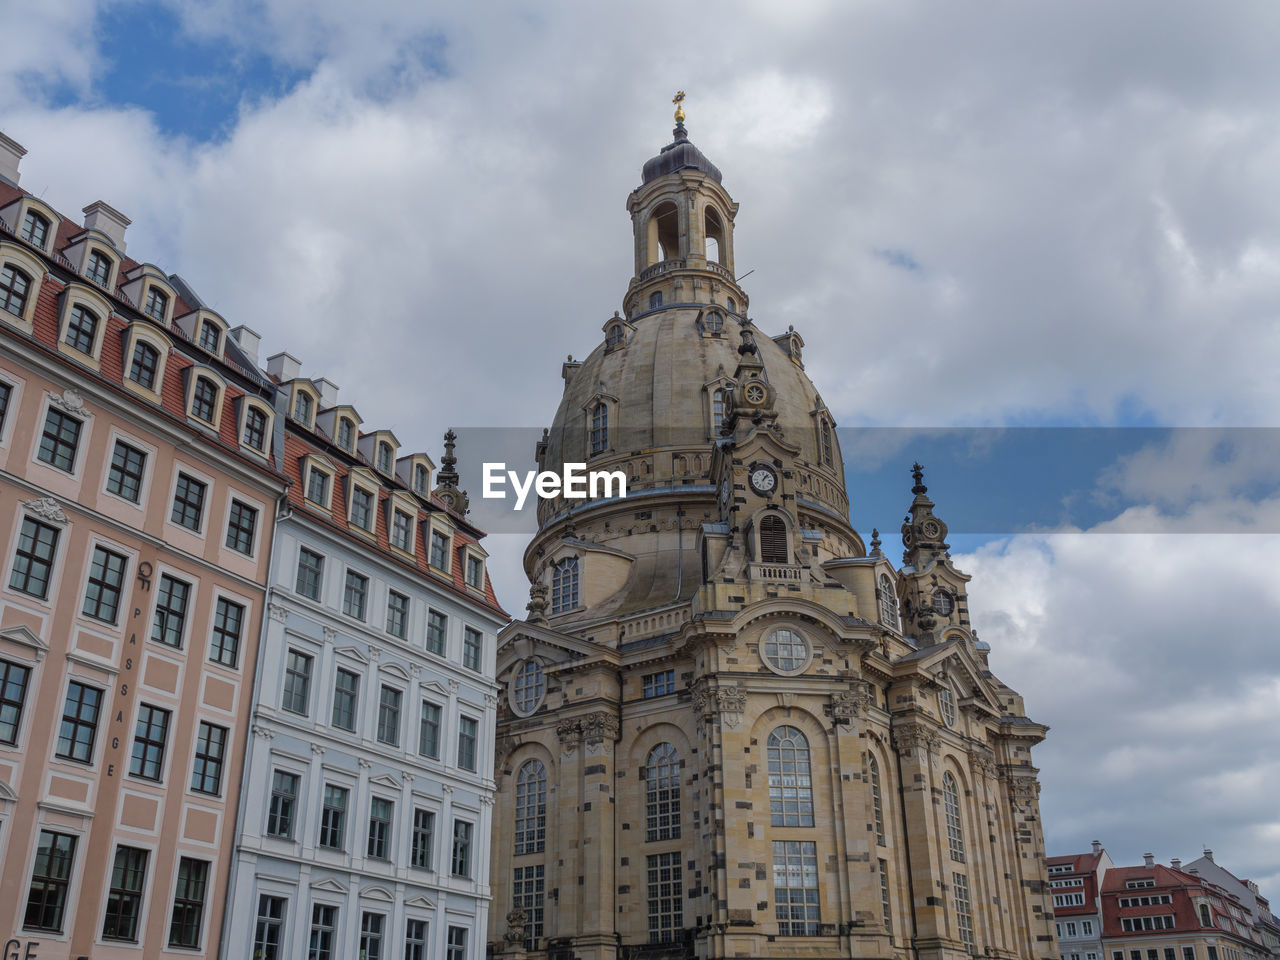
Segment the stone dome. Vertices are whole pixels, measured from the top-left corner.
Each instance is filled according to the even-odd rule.
[[[662,176],[684,169],[693,169],[706,173],[718,184],[723,178],[720,171],[689,139],[683,123],[675,126],[673,142],[662,148],[660,153],[646,162],[642,169],[642,183],[646,184]]]

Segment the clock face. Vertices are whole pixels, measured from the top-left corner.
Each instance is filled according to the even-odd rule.
[[[752,469],[749,480],[752,489],[759,494],[766,494],[772,492],[777,484],[777,476],[770,468],[762,466],[758,466]]]
[[[749,403],[757,405],[763,402],[765,398],[765,391],[763,386],[758,383],[750,383],[745,390],[745,397]]]

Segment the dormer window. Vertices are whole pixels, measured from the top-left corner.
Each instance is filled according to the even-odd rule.
[[[649,298],[649,309],[657,309],[663,305],[663,295],[661,291],[654,291]]]
[[[723,329],[723,316],[717,312],[713,311],[704,316],[704,328],[708,334],[715,335],[719,335]]]
[[[568,557],[553,566],[551,604],[553,615],[578,606],[579,566],[577,557]]]
[[[110,259],[102,253],[95,250],[90,253],[86,262],[85,273],[86,277],[101,286],[106,287],[109,281],[112,265]]]
[[[763,563],[784,564],[788,562],[788,541],[785,521],[779,516],[775,514],[765,515],[760,521],[759,527],[760,558]]]
[[[414,492],[423,497],[427,496],[428,490],[428,471],[424,464],[415,464],[413,471],[412,485]]]
[[[338,422],[337,435],[337,445],[349,452],[352,448],[354,437],[354,425],[353,421],[346,417],[341,417]]]
[[[294,419],[306,426],[310,428],[314,405],[312,398],[309,394],[301,390],[298,390],[295,397],[294,406]]]
[[[389,443],[384,441],[378,443],[377,452],[376,465],[378,470],[385,474],[391,474],[392,454],[392,450]]]
[[[450,540],[449,536],[438,530],[432,530],[430,539],[429,562],[431,566],[446,572],[449,567],[449,554]]]
[[[371,530],[373,511],[373,496],[370,491],[357,487],[353,489],[350,517],[350,522],[364,530]]]
[[[606,346],[611,349],[621,344],[623,339],[623,327],[619,324],[614,324],[609,327],[606,340]]]
[[[160,356],[158,350],[149,343],[140,341],[135,344],[128,374],[129,379],[145,389],[154,391],[156,382]]]
[[[242,440],[243,444],[261,452],[265,451],[266,440],[267,414],[262,410],[256,407],[249,407],[246,412]]]
[[[725,418],[727,391],[721,388],[713,391],[712,398],[712,418],[713,434],[718,436]]]
[[[484,564],[482,559],[476,556],[468,554],[466,561],[466,567],[465,578],[468,585],[476,589],[483,589],[484,581]]]
[[[330,475],[317,467],[311,466],[308,477],[306,499],[327,509],[329,505]]]
[[[592,410],[590,435],[591,451],[592,455],[602,454],[608,448],[608,406],[601,400],[595,404]]]
[[[737,312],[735,300],[731,297],[726,299],[726,308],[729,313],[734,314]]]
[[[391,542],[393,546],[407,552],[411,550],[413,533],[413,518],[408,514],[398,509],[393,511],[393,517],[391,535]]]
[[[34,210],[28,210],[25,216],[21,233],[23,239],[43,250],[46,244],[50,228],[49,220]]]
[[[219,354],[220,336],[220,331],[217,325],[210,320],[206,319],[201,324],[199,341],[202,348],[211,353],[215,354]]]
[[[30,278],[22,271],[11,264],[5,264],[0,274],[0,307],[18,317],[24,317],[28,300],[28,295],[30,287]]]
[[[196,379],[192,398],[191,415],[195,418],[203,421],[211,425],[215,423],[218,395],[218,388],[210,378],[199,375]]]
[[[833,445],[831,428],[829,423],[824,417],[820,422],[820,443],[822,463],[827,466],[833,466]]]
[[[158,322],[164,323],[169,300],[168,295],[153,285],[148,290],[144,310],[147,315]]]
[[[888,575],[881,573],[879,580],[879,602],[881,623],[895,630],[899,628],[897,596],[891,579]]]
[[[77,303],[72,309],[67,327],[65,338],[67,345],[87,355],[93,355],[99,318],[91,310]]]

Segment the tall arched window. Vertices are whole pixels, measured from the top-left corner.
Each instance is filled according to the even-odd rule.
[[[139,341],[135,346],[131,361],[129,373],[129,379],[137,383],[142,387],[149,390],[154,389],[159,361],[159,352],[150,344]]]
[[[590,438],[592,455],[596,455],[605,451],[608,445],[608,408],[604,402],[600,401],[595,404],[592,410]]]
[[[646,798],[646,840],[650,842],[681,838],[680,813],[680,782],[678,753],[672,744],[664,742],[655,746],[648,756],[645,768]]]
[[[547,784],[546,769],[541,761],[535,759],[525,763],[518,771],[515,794],[515,855],[544,852],[545,847]]]
[[[613,324],[608,329],[606,340],[606,346],[610,348],[618,346],[623,341],[623,327],[619,324]]]
[[[760,557],[763,563],[788,563],[788,557],[786,525],[782,517],[770,513],[762,518],[759,525]]]
[[[712,414],[713,434],[719,436],[724,419],[726,400],[726,391],[723,389],[716,389],[712,395]]]
[[[579,573],[577,557],[569,557],[555,564],[552,579],[552,614],[559,613],[578,606],[578,589]]]
[[[829,423],[824,417],[820,422],[821,455],[823,464],[827,466],[833,466],[834,461],[833,452],[833,445],[831,428]]]
[[[30,282],[30,278],[23,272],[12,265],[6,264],[0,272],[0,308],[19,317],[23,317],[25,313]]]
[[[951,773],[945,772],[942,783],[944,806],[949,848],[951,859],[960,862],[965,862],[963,830],[961,819],[959,794],[955,777]]]
[[[898,616],[898,605],[896,593],[892,580],[887,574],[881,574],[879,581],[879,602],[881,623],[894,629],[898,629],[899,625]]]
[[[768,737],[767,753],[771,819],[771,826],[814,826],[809,743],[803,733],[795,727],[784,725],[773,730]]]
[[[877,845],[885,846],[886,842],[883,811],[881,781],[877,760],[873,755],[869,760],[869,775],[873,808],[874,827]]]

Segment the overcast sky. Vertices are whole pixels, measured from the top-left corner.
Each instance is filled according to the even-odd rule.
[[[592,350],[631,278],[631,231],[624,203],[644,161],[670,139],[672,93],[686,89],[690,137],[719,165],[737,202],[736,258],[757,324],[773,333],[794,324],[807,340],[807,369],[842,426],[1273,427],[1280,412],[1280,72],[1274,55],[1280,10],[1274,3],[914,3],[805,0],[686,4],[359,2],[347,0],[208,0],[198,5],[50,0],[6,8],[7,54],[0,63],[0,128],[28,148],[21,184],[69,214],[100,198],[132,217],[127,252],[184,276],[214,309],[263,333],[264,355],[288,348],[311,376],[329,376],[372,427],[391,426],[404,444],[438,455],[445,426],[544,427],[555,413],[561,360]],[[999,676],[1025,693],[1030,713],[1054,728],[1036,754],[1049,853],[1079,852],[1099,838],[1118,863],[1194,858],[1209,844],[1221,863],[1280,899],[1280,585],[1273,564],[1280,524],[1276,445],[1269,432],[1245,452],[1182,432],[1103,465],[1078,493],[1112,509],[1085,529],[966,539],[956,560],[971,573],[972,614]],[[524,611],[517,536],[490,538],[501,599],[514,614]],[[854,524],[895,530],[900,513],[861,517],[854,485]],[[931,493],[947,517],[946,464],[931,470]]]

